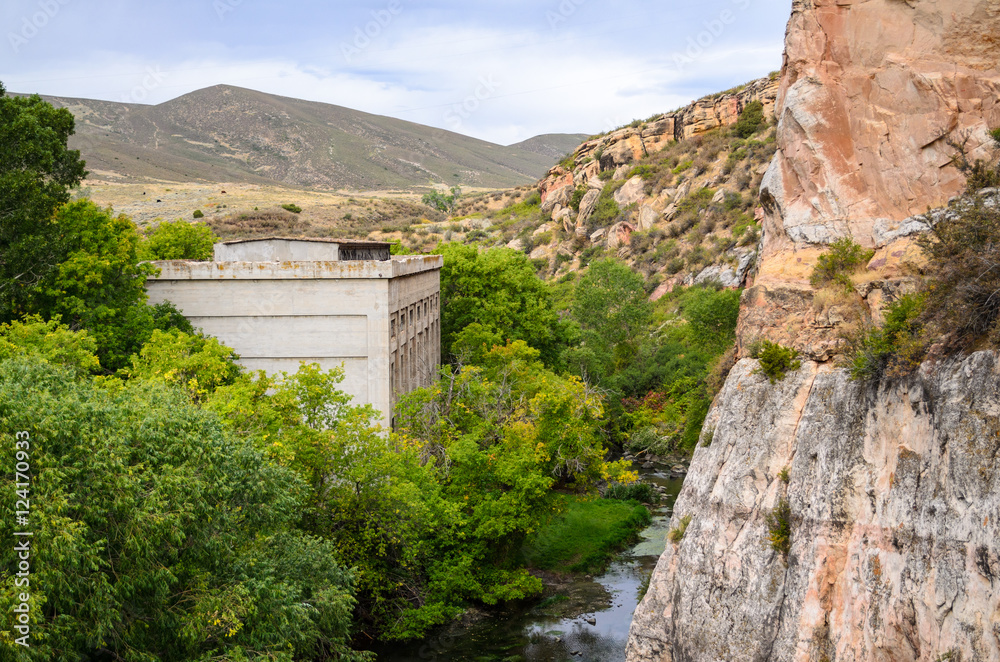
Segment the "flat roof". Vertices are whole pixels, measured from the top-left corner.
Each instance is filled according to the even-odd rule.
[[[414,256],[394,256],[388,261],[317,261],[295,262],[222,262],[170,261],[156,261],[152,262],[160,271],[159,275],[147,277],[148,281],[194,280],[289,280],[356,279],[391,279],[439,269],[443,267],[443,257],[439,255],[418,255]]]
[[[391,247],[391,242],[385,242],[365,240],[324,238],[302,237],[291,237],[270,236],[266,237],[246,238],[219,242],[225,245],[232,245],[236,244],[276,240],[317,243],[331,243],[349,246],[366,246]]]

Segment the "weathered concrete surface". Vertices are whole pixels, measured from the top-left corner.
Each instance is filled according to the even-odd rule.
[[[372,404],[383,414],[382,423],[389,427],[397,397],[432,381],[440,361],[440,270],[443,263],[442,256],[407,256],[385,261],[156,262],[160,275],[146,281],[150,304],[171,301],[193,324],[235,350],[245,368],[273,373],[296,371],[302,362],[317,363],[325,370],[343,366],[345,377],[340,386],[358,404]],[[291,247],[300,254],[310,247]]]
[[[775,386],[754,372],[757,362],[746,358],[733,369],[705,424],[715,432],[710,446],[698,448],[674,510],[674,527],[685,514],[693,518],[682,541],[664,552],[633,621],[627,655],[628,662],[667,662],[724,660],[930,662],[951,651],[961,655],[950,659],[1000,661],[1000,363],[996,354],[983,352],[955,361],[925,366],[910,383],[875,390],[849,380],[843,371],[809,362]],[[785,494],[792,509],[792,545],[787,561],[768,545],[766,515]],[[790,482],[786,485],[778,475],[788,466]]]

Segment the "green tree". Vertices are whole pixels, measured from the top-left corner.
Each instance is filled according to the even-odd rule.
[[[156,271],[151,265],[138,263],[139,236],[133,223],[124,215],[114,216],[110,210],[103,210],[90,201],[79,201],[62,206],[53,217],[54,225],[60,233],[64,256],[39,284],[37,293],[31,302],[32,310],[48,318],[57,317],[74,329],[88,329],[96,338],[102,366],[111,372],[127,364],[129,356],[148,338],[154,324],[152,311],[146,306],[145,278]]]
[[[155,228],[147,232],[139,247],[139,260],[193,260],[200,261],[213,259],[213,246],[219,239],[209,226],[179,220],[162,222]]]
[[[454,209],[457,201],[461,194],[461,189],[457,186],[453,186],[450,190],[451,195],[446,195],[437,191],[435,191],[423,195],[422,199],[422,203],[440,211],[448,213]]]
[[[67,326],[54,321],[43,321],[39,316],[28,316],[24,320],[0,325],[0,360],[28,356],[72,370],[77,378],[97,371],[100,367],[99,361],[96,355],[96,341],[86,332],[73,332]]]
[[[0,322],[10,321],[30,311],[28,304],[40,283],[55,270],[65,255],[62,232],[54,221],[53,213],[69,199],[69,191],[82,180],[86,173],[78,151],[67,149],[68,137],[74,133],[74,118],[68,110],[55,108],[36,95],[27,98],[6,96],[4,87],[0,83]]]
[[[572,313],[583,329],[586,349],[592,353],[602,373],[606,376],[613,370],[627,365],[638,353],[641,343],[648,335],[652,309],[644,289],[642,277],[624,264],[613,259],[594,261],[577,285],[572,308]]]
[[[9,450],[28,433],[22,448],[30,466],[31,567],[30,586],[16,587],[11,573],[18,563],[12,544],[0,552],[0,647],[7,656],[14,650],[14,608],[23,592],[30,592],[31,648],[21,650],[21,660],[127,659],[138,662],[204,660],[360,659],[347,645],[353,605],[350,574],[335,562],[331,544],[295,531],[293,525],[304,504],[307,486],[290,470],[269,461],[257,448],[225,431],[214,414],[195,407],[180,390],[159,382],[140,382],[107,388],[87,380],[75,381],[72,372],[31,357],[0,361],[0,440]],[[0,480],[0,530],[11,540],[17,496],[9,463]]]
[[[444,257],[444,265],[441,274],[441,309],[442,349],[452,362],[458,358],[454,344],[462,330],[476,322],[481,332],[490,334],[504,342],[511,340],[522,340],[539,351],[546,365],[558,366],[561,352],[568,342],[570,330],[567,324],[560,321],[554,309],[549,289],[538,277],[528,258],[521,252],[504,248],[495,248],[480,252],[476,247],[453,243],[440,245],[439,250]]]
[[[762,102],[758,101],[753,101],[746,105],[740,114],[732,130],[733,134],[744,139],[748,138],[758,131],[762,126],[766,125],[766,120],[764,116],[764,107]]]

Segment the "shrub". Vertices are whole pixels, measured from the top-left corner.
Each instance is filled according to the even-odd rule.
[[[575,189],[568,206],[576,212],[580,212],[580,205],[589,188],[582,186]]]
[[[767,340],[763,340],[758,355],[760,366],[754,373],[766,375],[771,384],[783,380],[787,372],[798,370],[801,366],[801,362],[798,358],[798,351]]]
[[[671,172],[676,175],[681,173],[693,167],[695,161],[691,160],[687,160],[682,162],[674,168],[673,168]]]
[[[781,498],[774,508],[766,517],[768,528],[768,539],[772,548],[787,557],[791,544],[791,509],[787,498]]]
[[[200,210],[195,210],[193,213],[193,218],[198,219],[200,219],[204,217],[204,213]]]
[[[882,327],[862,328],[856,335],[847,337],[848,346],[845,356],[852,379],[878,381],[885,377],[899,377],[910,373],[918,366],[923,354],[923,344],[917,337],[921,324],[919,318],[923,311],[926,299],[924,294],[904,296],[887,306]]]
[[[740,114],[738,119],[732,130],[733,134],[742,138],[747,138],[754,134],[761,128],[766,125],[766,120],[764,116],[764,107],[762,102],[758,101],[753,101],[746,106]]]
[[[301,212],[302,208],[297,205],[292,203],[291,203],[281,205],[282,209],[297,214]]]
[[[778,476],[781,481],[787,484],[790,480],[790,470],[788,466],[784,466],[778,475]]]
[[[614,186],[615,182],[613,182],[603,188],[593,213],[587,222],[588,230],[592,232],[599,228],[607,227],[615,223],[621,214],[621,210],[614,199],[613,194],[617,187]]]
[[[967,347],[986,334],[990,334],[990,339],[994,345],[1000,344],[1000,300],[996,293],[1000,290],[1000,210],[987,206],[980,199],[959,208],[954,218],[936,224],[931,232],[917,240],[929,260],[926,270],[928,280],[925,319],[936,326],[941,335],[947,335],[952,346]]]
[[[874,257],[875,250],[865,249],[849,237],[843,237],[830,244],[829,251],[820,256],[810,278],[811,284],[815,287],[820,287],[833,283],[840,284],[849,290],[854,288],[850,276],[866,265]]]
[[[649,451],[655,454],[659,452],[669,452],[668,441],[658,431],[655,426],[646,426],[632,433],[627,444],[628,449],[634,453],[640,453]]]
[[[453,186],[450,190],[451,195],[446,195],[438,191],[434,191],[423,195],[421,201],[423,204],[439,211],[447,213],[453,210],[461,194],[461,190],[459,186]]]
[[[604,499],[610,499],[626,501],[636,501],[642,503],[653,503],[657,500],[657,496],[649,483],[639,482],[628,484],[616,483],[609,485],[604,494]]]
[[[639,176],[645,180],[651,179],[657,172],[656,168],[647,164],[642,164],[635,167],[627,174],[626,179],[629,179],[635,176]]]
[[[692,519],[691,515],[685,515],[680,519],[678,527],[671,529],[668,534],[668,540],[673,543],[679,543],[683,538]]]

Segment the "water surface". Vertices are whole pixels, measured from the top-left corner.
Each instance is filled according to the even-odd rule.
[[[569,580],[558,588],[556,596],[542,602],[499,611],[463,630],[441,633],[425,641],[390,645],[377,650],[379,662],[624,662],[628,632],[641,588],[648,578],[665,547],[668,525],[674,501],[681,488],[682,479],[673,479],[654,470],[639,470],[644,480],[665,488],[666,492],[653,512],[651,525],[642,532],[640,541],[629,549],[617,555],[604,573],[590,580],[585,577]],[[558,615],[567,610],[578,612],[582,603],[587,613],[567,617]]]

